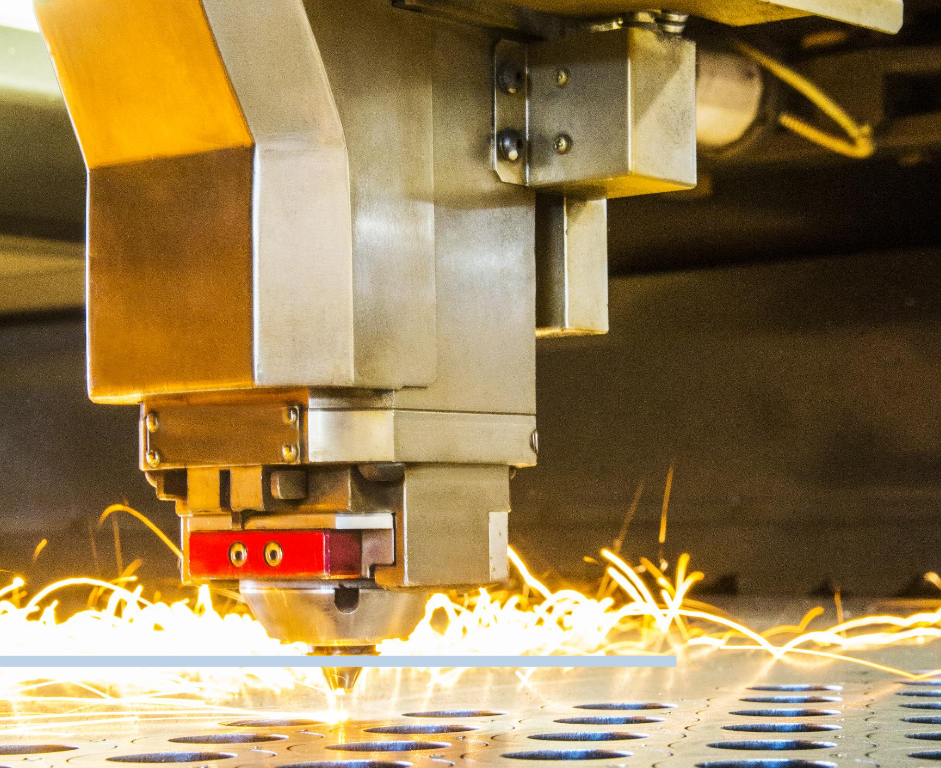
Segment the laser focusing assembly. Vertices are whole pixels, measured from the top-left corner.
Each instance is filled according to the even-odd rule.
[[[678,0],[675,10],[649,9],[633,0],[532,0],[514,5],[452,0],[37,0],[36,10],[88,168],[87,245],[88,388],[94,402],[140,404],[140,465],[161,499],[174,501],[181,520],[184,582],[234,582],[270,635],[326,653],[368,653],[385,638],[406,636],[421,618],[429,591],[496,583],[506,578],[510,475],[536,462],[535,338],[607,331],[606,198],[687,189],[696,183],[697,51],[683,31],[687,11],[734,25],[815,13],[891,32],[901,24],[901,0]],[[722,128],[721,69],[710,76],[710,135],[740,135],[743,127]],[[353,668],[335,674],[336,685],[352,684]],[[742,121],[740,104],[730,102],[728,119]]]

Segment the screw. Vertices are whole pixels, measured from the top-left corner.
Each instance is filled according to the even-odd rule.
[[[148,432],[153,433],[159,430],[159,418],[157,412],[153,411],[147,413],[145,420],[145,425]]]
[[[539,447],[538,432],[537,430],[533,430],[530,437],[530,444],[532,451],[536,454],[538,454]]]
[[[228,553],[229,560],[232,565],[237,568],[241,568],[247,561],[248,557],[248,551],[246,546],[243,542],[235,541],[230,547]]]
[[[152,468],[157,468],[161,464],[162,458],[160,452],[156,449],[151,449],[147,451],[145,458],[147,465]]]
[[[570,150],[572,145],[572,141],[571,137],[564,133],[561,133],[555,138],[553,146],[556,153],[562,155],[567,154]]]
[[[299,420],[299,408],[296,406],[290,406],[283,411],[283,420],[286,425],[296,425]]]
[[[514,95],[523,88],[525,79],[524,71],[518,63],[513,61],[505,61],[499,66],[497,74],[497,79],[499,87],[507,94]]]
[[[292,443],[287,443],[282,446],[281,452],[283,459],[287,462],[292,463],[296,461],[298,457],[298,446]]]
[[[557,70],[556,75],[556,85],[561,88],[566,86],[569,80],[569,73],[566,69],[562,68]]]
[[[509,162],[514,163],[520,159],[524,150],[524,141],[522,136],[518,131],[511,129],[506,129],[499,132],[497,138],[498,151],[501,158]]]
[[[280,565],[283,557],[283,553],[281,547],[277,542],[271,541],[266,544],[264,550],[264,558],[267,565],[271,567],[276,567]]]
[[[667,34],[678,35],[682,34],[688,20],[688,14],[672,11],[665,10],[660,12],[656,15],[656,19],[662,30]]]

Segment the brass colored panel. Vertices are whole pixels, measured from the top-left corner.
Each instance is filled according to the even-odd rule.
[[[231,147],[251,147],[252,138],[224,68],[200,0],[39,0],[35,8],[89,169],[155,158],[193,154]]]
[[[686,12],[726,24],[737,26],[768,22],[808,15],[816,15],[886,32],[896,33],[902,24],[902,0],[773,0],[676,0],[669,5],[670,10]],[[574,16],[594,16],[646,10],[652,5],[644,0],[516,0],[516,4],[536,10]]]
[[[88,252],[88,285],[89,393],[99,402],[136,402],[145,394],[252,387],[252,293],[251,214],[252,150],[244,147],[197,155],[91,170],[89,177]]]

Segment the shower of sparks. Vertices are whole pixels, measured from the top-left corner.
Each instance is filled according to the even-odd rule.
[[[757,632],[718,609],[689,597],[702,572],[689,572],[689,555],[680,556],[670,576],[664,566],[643,558],[634,566],[611,550],[603,550],[604,575],[595,595],[572,589],[554,590],[535,577],[512,548],[508,554],[517,577],[518,589],[480,590],[468,595],[432,595],[423,620],[408,639],[384,641],[379,653],[401,655],[677,654],[688,662],[716,652],[761,652],[773,659],[809,657],[846,660],[910,678],[930,676],[886,667],[859,654],[894,644],[924,642],[941,638],[941,591],[937,609],[904,616],[874,615],[844,620],[825,628],[811,628],[824,609],[812,609],[799,622]],[[222,649],[233,655],[284,655],[285,664],[308,649],[302,644],[285,644],[269,637],[261,625],[230,599],[215,602],[208,586],[198,588],[193,599],[171,603],[146,599],[134,573],[135,562],[113,583],[91,578],[67,578],[28,596],[24,579],[17,577],[0,590],[0,655],[215,655]],[[94,708],[105,722],[126,716],[129,705],[138,717],[144,703],[148,717],[203,717],[240,711],[223,706],[241,694],[271,694],[297,689],[316,691],[325,711],[319,718],[342,719],[342,711],[317,668],[276,669],[135,670],[133,674],[109,668],[65,670],[55,678],[45,669],[0,668],[0,702],[8,711],[65,698]],[[60,617],[58,597],[76,588],[90,591],[87,608]],[[461,674],[460,670],[433,672],[433,684],[451,685]],[[141,514],[122,508],[142,520],[178,555],[179,550]],[[925,579],[941,590],[941,577],[931,572]],[[396,674],[387,670],[373,670],[373,676]]]

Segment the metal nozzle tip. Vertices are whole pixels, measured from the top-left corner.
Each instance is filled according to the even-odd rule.
[[[351,690],[362,672],[362,667],[350,666],[324,667],[322,669],[326,682],[331,690],[345,693]],[[311,655],[325,655],[354,658],[358,655],[377,655],[376,647],[372,645],[363,646],[310,646]]]
[[[345,693],[351,690],[362,671],[362,667],[323,667],[323,673],[326,681],[331,690]]]

